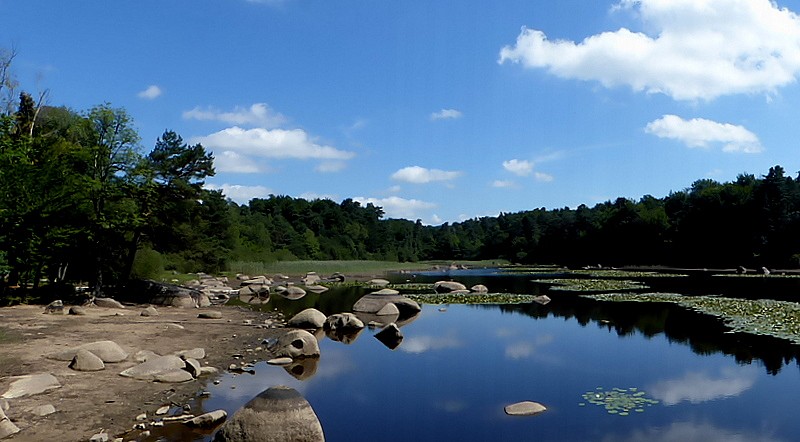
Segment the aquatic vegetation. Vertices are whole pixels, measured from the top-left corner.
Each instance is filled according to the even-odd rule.
[[[430,304],[521,304],[534,302],[535,296],[526,294],[494,293],[487,294],[485,293],[450,293],[446,294],[405,294],[406,297],[419,303]]]
[[[583,295],[585,297],[601,301],[626,302],[666,302],[673,303],[697,312],[721,318],[727,326],[731,328],[731,332],[738,332],[771,336],[789,340],[800,345],[800,303],[763,299],[751,300],[712,296],[685,296],[676,294],[660,293],[609,293],[611,294]]]
[[[631,280],[599,279],[544,279],[539,281],[548,282],[557,284],[549,289],[551,290],[562,291],[585,292],[593,291],[598,292],[647,289],[646,285],[640,282]]]
[[[614,414],[620,416],[625,416],[629,415],[631,411],[639,413],[644,412],[645,408],[659,403],[659,401],[654,399],[648,398],[645,392],[633,387],[626,389],[616,387],[610,390],[605,390],[601,387],[597,387],[595,390],[584,393],[582,396],[588,403],[595,405],[604,407],[609,414]],[[578,406],[585,406],[587,403],[581,402]]]
[[[686,277],[689,275],[674,273],[663,273],[648,271],[636,271],[614,270],[588,269],[574,270],[569,272],[578,275],[585,275],[594,278],[637,278],[660,277]]]
[[[509,266],[505,267],[501,267],[500,270],[507,273],[520,274],[531,273],[529,274],[549,273],[547,274],[558,273],[570,273],[571,271],[567,268],[556,266]]]
[[[396,284],[390,284],[390,287],[399,291],[409,290],[413,291],[426,290],[433,290],[434,284],[432,283],[400,283]]]

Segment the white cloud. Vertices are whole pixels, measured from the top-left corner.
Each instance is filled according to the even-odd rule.
[[[502,164],[506,170],[519,176],[526,176],[530,175],[533,169],[534,165],[532,162],[525,160],[511,159],[513,160],[504,161]]]
[[[387,189],[388,192],[393,193],[397,193],[401,191],[402,189],[402,187],[398,185],[393,185]]]
[[[429,226],[430,225],[438,225],[442,223],[443,221],[441,217],[437,214],[432,214],[430,218]]]
[[[757,136],[742,126],[715,122],[707,119],[697,118],[686,120],[674,115],[664,115],[663,117],[647,124],[645,132],[664,138],[677,140],[692,148],[709,148],[713,144],[723,144],[722,150],[726,152],[757,153],[762,152],[763,148]]]
[[[204,186],[208,189],[215,190],[221,190],[226,197],[240,204],[245,204],[254,198],[267,198],[272,192],[271,190],[263,186],[250,186],[231,184],[226,184],[221,185],[207,184]]]
[[[402,351],[417,354],[433,350],[438,350],[461,347],[464,344],[459,339],[453,336],[414,336],[404,340],[400,348]]]
[[[772,93],[779,87],[794,83],[800,68],[800,19],[795,13],[768,0],[620,0],[614,11],[630,11],[648,32],[635,32],[625,28],[589,36],[579,43],[565,40],[551,40],[540,30],[523,28],[514,45],[505,46],[500,52],[499,63],[512,62],[531,68],[541,68],[558,77],[599,82],[606,87],[627,86],[638,92],[666,94],[676,100],[711,100],[720,96],[743,93]]]
[[[753,370],[737,371],[728,369],[722,371],[721,376],[715,378],[703,373],[688,372],[682,378],[660,381],[648,389],[654,397],[661,400],[666,405],[674,405],[684,401],[696,404],[721,398],[737,396],[751,388],[755,384],[756,376]]]
[[[329,173],[338,172],[346,168],[347,163],[343,161],[326,161],[319,164],[315,169],[316,171],[324,173]]]
[[[297,159],[345,160],[352,158],[355,154],[351,152],[339,150],[333,147],[318,144],[304,131],[300,129],[293,129],[289,130],[279,129],[268,130],[263,128],[245,129],[236,126],[205,136],[191,138],[190,143],[200,143],[209,150],[216,151],[229,151],[248,156],[284,159],[288,158]]]
[[[445,171],[437,169],[429,169],[418,166],[411,166],[398,170],[390,177],[395,180],[418,184],[423,184],[438,181],[449,181],[457,178],[462,175],[462,172],[456,171]]]
[[[419,212],[437,207],[432,203],[414,199],[406,199],[395,196],[391,196],[386,198],[377,198],[355,197],[352,199],[363,205],[370,203],[383,208],[384,212],[388,218],[396,218],[415,219],[420,218]]]
[[[214,167],[217,172],[246,173],[256,173],[264,171],[255,162],[233,151],[223,151],[219,153],[214,154]]]
[[[198,106],[188,111],[184,111],[182,115],[184,119],[193,119],[203,121],[217,121],[229,124],[240,125],[257,126],[265,128],[274,128],[283,124],[288,120],[282,114],[275,112],[265,103],[255,103],[248,108],[236,107],[232,112],[224,112],[211,107],[203,109]]]
[[[335,195],[327,194],[320,194],[313,192],[303,192],[299,197],[306,200],[310,201],[320,199],[325,199],[335,201],[338,199]]]
[[[140,98],[152,100],[160,96],[163,92],[159,86],[155,85],[151,85],[144,90],[139,92],[137,95]]]
[[[492,188],[493,187],[498,188],[508,188],[515,187],[515,182],[510,180],[496,180],[491,183]]]
[[[441,111],[435,112],[430,115],[430,119],[434,121],[439,120],[453,119],[457,119],[461,118],[464,114],[460,111],[455,109],[442,109]]]
[[[555,179],[554,178],[553,176],[546,173],[540,172],[535,172],[534,175],[535,180],[541,182],[551,182]]]

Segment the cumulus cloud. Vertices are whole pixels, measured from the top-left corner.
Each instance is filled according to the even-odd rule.
[[[502,163],[505,170],[520,176],[526,176],[530,175],[533,169],[534,165],[532,162],[525,160],[512,159],[512,160],[505,161]]]
[[[233,151],[223,151],[214,155],[214,167],[217,172],[246,173],[256,173],[264,171],[256,163],[245,157]]]
[[[660,381],[648,389],[654,397],[661,400],[666,405],[674,405],[684,401],[696,404],[721,398],[737,396],[750,389],[755,384],[756,376],[753,370],[737,371],[729,369],[724,369],[720,376],[710,376],[706,373],[688,372],[682,378]]]
[[[250,186],[231,184],[226,184],[221,185],[207,184],[204,186],[208,189],[213,190],[221,190],[226,197],[240,204],[245,204],[254,198],[267,198],[272,192],[271,190],[263,186]]]
[[[144,90],[140,91],[137,95],[138,97],[143,99],[152,100],[160,96],[163,92],[159,86],[155,85],[151,85]]]
[[[461,118],[464,114],[460,111],[455,109],[442,109],[441,111],[435,112],[430,115],[430,119],[434,121],[438,120],[457,119]]]
[[[383,198],[376,198],[356,197],[352,200],[359,202],[362,206],[371,203],[376,206],[382,207],[385,214],[388,218],[395,218],[416,219],[421,217],[419,212],[435,208],[437,206],[432,203],[414,199],[406,199],[394,196]]]
[[[306,200],[310,201],[315,200],[324,200],[322,199],[334,201],[338,199],[335,195],[327,194],[320,194],[313,192],[303,192],[299,197]]]
[[[794,83],[800,68],[800,19],[795,13],[767,0],[621,0],[613,10],[632,12],[646,33],[623,28],[590,36],[578,43],[565,40],[551,40],[540,30],[523,28],[514,45],[506,46],[500,50],[499,63],[512,62],[531,68],[544,69],[557,77],[599,82],[606,87],[627,86],[638,92],[666,94],[676,100],[711,100],[720,96],[743,93],[772,93],[779,87]]]
[[[217,121],[229,124],[239,125],[256,126],[267,128],[273,128],[283,124],[288,120],[282,114],[275,112],[265,103],[255,103],[248,108],[236,107],[233,111],[227,112],[221,111],[212,107],[208,107],[204,109],[198,106],[188,111],[184,111],[182,115],[184,119],[191,119],[203,121]]]
[[[345,160],[353,158],[355,153],[347,151],[343,151],[330,146],[318,144],[304,131],[300,129],[274,129],[270,130],[262,128],[246,129],[235,126],[206,136],[195,137],[190,140],[191,143],[200,143],[208,149],[214,151],[228,151],[256,157],[284,159],[290,158],[294,159]]]
[[[707,148],[720,143],[724,152],[757,153],[762,152],[763,148],[757,136],[742,126],[722,123],[700,118],[685,120],[675,115],[664,115],[663,117],[647,124],[644,131],[660,138],[674,139],[681,142],[691,148]]]
[[[553,176],[546,173],[540,172],[535,172],[534,175],[535,180],[541,182],[550,182],[554,180]]]
[[[391,178],[398,181],[402,181],[417,184],[423,184],[438,181],[450,181],[457,178],[462,175],[462,172],[456,171],[445,171],[437,169],[429,169],[418,166],[410,166],[399,170],[392,174]]]

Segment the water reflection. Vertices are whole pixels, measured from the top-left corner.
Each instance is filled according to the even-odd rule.
[[[772,436],[761,431],[745,431],[719,427],[707,422],[698,423],[692,422],[676,422],[664,427],[657,427],[633,430],[629,435],[614,434],[605,436],[602,440],[606,442],[704,442],[715,441],[738,442],[780,442],[790,440]]]
[[[400,349],[404,352],[418,354],[430,351],[457,348],[461,347],[465,344],[457,337],[455,332],[451,332],[446,336],[424,335],[413,336],[411,337],[406,337]]]
[[[518,341],[508,344],[505,348],[505,357],[514,360],[531,358],[533,356],[544,347],[553,342],[555,336],[551,335],[537,336],[533,341]]]
[[[757,375],[754,368],[746,368],[735,370],[724,368],[719,376],[714,377],[702,372],[687,372],[682,378],[659,381],[649,388],[650,393],[666,405],[674,405],[684,401],[695,404],[718,399],[737,396],[752,387],[756,381]]]

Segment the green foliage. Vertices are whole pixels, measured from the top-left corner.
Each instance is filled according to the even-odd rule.
[[[143,248],[136,251],[132,272],[132,276],[143,279],[157,279],[164,273],[164,259],[160,253],[154,250],[147,248]]]

